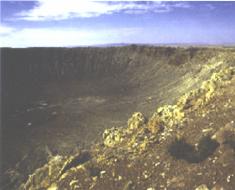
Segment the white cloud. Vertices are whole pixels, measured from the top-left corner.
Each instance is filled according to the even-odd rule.
[[[105,29],[93,30],[82,30],[75,28],[41,28],[33,29],[27,28],[20,30],[16,30],[5,35],[1,35],[1,42],[2,42],[1,46],[4,47],[57,47],[87,45],[101,44],[110,43],[118,43],[122,38],[126,43],[133,36],[140,35],[142,28],[117,28],[109,29],[103,30]]]
[[[14,30],[14,28],[2,25],[0,25],[0,35],[6,35],[10,33]]]
[[[111,1],[113,2],[107,1],[102,1],[80,0],[37,0],[37,5],[32,9],[18,13],[19,19],[35,21],[52,20],[59,20],[72,18],[77,17],[94,17],[106,14],[111,14],[122,11],[129,13],[136,14],[145,13],[149,11],[152,12],[168,12],[175,8],[189,8],[188,4],[184,2],[183,3],[175,2],[165,2],[155,1],[142,3],[138,2],[140,0],[132,1]]]

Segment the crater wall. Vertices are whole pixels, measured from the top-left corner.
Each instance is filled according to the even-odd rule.
[[[208,79],[214,71],[235,63],[235,52],[233,48],[211,48],[193,47],[189,48],[179,47],[157,47],[130,45],[132,46],[100,48],[91,47],[81,48],[27,48],[21,49],[1,48],[2,108],[2,114],[3,128],[2,132],[3,150],[3,168],[7,169],[19,162],[29,166],[25,172],[26,176],[47,159],[49,149],[53,154],[68,154],[76,148],[90,146],[93,142],[101,137],[101,133],[107,128],[124,126],[133,112],[139,111],[148,117],[160,106],[167,104],[174,104],[176,99],[186,92],[201,85],[202,81]]]

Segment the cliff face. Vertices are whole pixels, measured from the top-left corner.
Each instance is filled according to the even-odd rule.
[[[67,81],[77,80],[82,81],[99,80],[110,77],[112,81],[116,77],[121,82],[128,86],[128,84],[133,85],[153,80],[159,84],[162,77],[175,78],[185,73],[185,69],[180,70],[177,66],[181,68],[186,64],[190,68],[198,69],[202,65],[212,58],[223,52],[229,52],[230,50],[206,48],[192,48],[186,49],[182,48],[134,46],[121,47],[99,48],[37,48],[15,49],[1,49],[2,65],[3,97],[9,99],[8,102],[13,102],[17,104],[15,94],[19,95],[17,99],[20,101],[29,93],[32,97],[31,93],[40,92],[42,85],[51,82],[59,83]]]
[[[101,134],[106,128],[123,127],[133,112],[140,111],[148,118],[159,107],[165,104],[174,104],[177,99],[185,93],[201,87],[203,81],[208,80],[213,72],[218,72],[222,69],[235,64],[235,50],[231,48],[181,48],[137,46],[94,48],[38,48],[16,49],[2,48],[1,52],[3,96],[3,166],[7,176],[12,175],[11,170],[6,170],[12,167],[18,172],[15,178],[6,183],[6,187],[16,181],[21,182],[38,167],[45,163],[50,155],[66,155],[76,152],[78,148],[88,147],[96,140],[101,138]],[[173,108],[169,106],[166,110]]]
[[[225,50],[220,49],[192,48],[187,49],[181,48],[153,47],[137,46],[120,47],[100,48],[38,48],[14,49],[2,49],[2,58],[4,79],[11,81],[12,77],[20,82],[40,81],[56,80],[63,79],[74,79],[87,78],[101,76],[108,76],[113,73],[119,73],[124,71],[131,67],[134,67],[142,65],[156,64],[162,61],[166,64],[179,65],[196,59],[200,62],[205,61],[220,52]]]

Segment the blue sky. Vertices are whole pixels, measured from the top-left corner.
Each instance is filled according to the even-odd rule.
[[[172,2],[164,1],[101,1],[79,0],[47,0],[25,1],[3,1],[2,0],[1,4],[0,47],[10,47],[73,46],[118,43],[150,43],[154,44],[158,43],[163,44],[185,43],[196,44],[235,44],[235,2],[198,2],[176,1]]]

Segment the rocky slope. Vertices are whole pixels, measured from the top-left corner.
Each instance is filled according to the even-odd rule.
[[[41,168],[37,169],[28,179],[26,183],[21,185],[20,189],[104,189],[210,189],[234,189],[235,185],[235,149],[234,145],[235,141],[234,108],[234,99],[235,71],[234,67],[230,67],[212,75],[210,79],[203,83],[201,87],[196,90],[191,91],[179,99],[176,105],[171,106],[167,105],[159,108],[148,121],[141,113],[134,113],[132,117],[128,120],[127,127],[106,130],[103,135],[104,142],[93,147],[88,151],[81,151],[72,156],[66,157],[56,156],[51,158],[49,162]],[[222,96],[228,96],[232,99],[226,99]]]
[[[178,48],[135,46],[109,48],[74,48],[69,49],[57,48],[46,49],[42,48],[22,49],[2,49],[3,65],[4,102],[3,139],[3,161],[5,168],[3,187],[7,189],[88,189],[157,189],[192,189],[202,184],[210,188],[217,186],[222,186],[226,189],[232,189],[234,185],[233,181],[234,169],[232,165],[234,157],[234,129],[233,125],[234,109],[234,81],[235,51],[231,48]],[[229,142],[220,139],[229,131]],[[218,164],[210,165],[217,159],[222,161]],[[98,143],[91,143],[93,139],[98,139]],[[222,180],[226,174],[228,183]],[[205,181],[204,175],[209,176]],[[8,159],[14,155],[14,159]],[[184,180],[189,176],[190,180]]]

